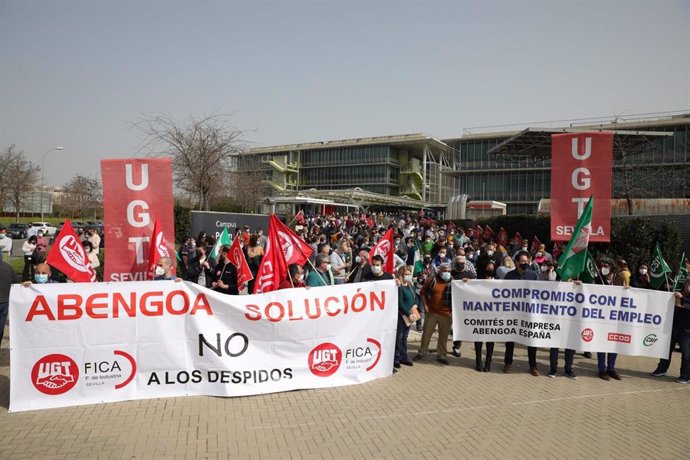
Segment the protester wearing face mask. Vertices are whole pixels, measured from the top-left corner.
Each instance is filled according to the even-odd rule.
[[[516,269],[506,274],[505,280],[538,280],[538,276],[536,272],[529,269],[530,263],[530,254],[526,251],[521,251],[516,254],[515,260],[516,262]],[[512,366],[515,342],[506,342],[506,346],[504,364],[504,372],[509,374],[512,370]],[[536,359],[537,347],[528,347],[528,361],[531,375],[535,376],[539,376]]]
[[[558,276],[557,271],[556,273],[556,268],[553,263],[548,262],[544,262],[539,268],[539,279],[545,281],[556,281]]]
[[[98,255],[101,241],[101,237],[96,229],[90,229],[87,233],[87,238],[89,242],[91,242],[93,248],[93,252]]]
[[[172,273],[172,260],[168,257],[161,257],[158,261],[156,268],[154,270],[154,280],[174,280],[177,278]]]
[[[454,260],[451,271],[451,275],[454,280],[461,280],[466,281],[477,278],[477,273],[473,270],[469,270],[467,261],[465,255],[459,255],[454,258]],[[461,353],[460,349],[462,342],[460,341],[453,341],[451,353],[454,357],[461,358]],[[493,264],[491,266],[493,270]]]
[[[303,267],[298,264],[292,264],[288,266],[288,277],[281,281],[278,287],[279,290],[284,289],[299,288],[303,288],[306,286],[304,282],[304,271]]]
[[[237,278],[237,270],[230,259],[231,246],[225,245],[221,247],[220,255],[220,259],[214,268],[214,272],[211,283],[211,287],[214,291],[230,295],[238,295],[239,293]]]
[[[617,380],[621,380],[621,376],[617,372],[615,368],[617,353],[606,353],[598,352],[597,355],[598,375],[603,380],[608,381],[612,379]],[[610,285],[619,285],[619,281],[617,276],[610,260],[606,259],[602,259],[599,264],[600,268],[599,270],[601,275],[595,279],[595,284]]]
[[[205,287],[210,287],[210,284],[213,273],[207,257],[206,248],[203,246],[198,246],[195,251],[195,257],[190,260],[190,264],[187,270],[186,277],[187,280]]]
[[[87,256],[89,263],[94,270],[100,266],[100,261],[96,253],[94,253],[92,244],[88,241],[84,241],[82,244]]]
[[[651,289],[650,281],[651,281],[649,273],[648,264],[645,263],[641,263],[638,268],[637,273],[631,278],[630,282],[630,286],[636,288]]]
[[[35,267],[37,263],[36,256],[37,238],[34,234],[24,242],[22,246],[22,251],[24,255],[24,264],[23,275],[22,277],[23,281],[30,281],[34,276],[35,271]]]
[[[494,342],[486,342],[486,357],[483,366],[482,363],[482,354],[483,342],[474,342],[475,354],[475,369],[480,372],[490,372],[491,365],[494,346]],[[489,262],[486,267],[482,270],[484,274],[484,279],[490,280],[495,278],[495,266],[493,262]]]
[[[516,260],[517,255],[521,252],[525,252],[529,253],[529,241],[525,239],[523,241],[522,239],[521,247],[516,250],[513,254],[512,258],[514,259],[512,260]]]
[[[30,286],[32,283],[39,284],[45,284],[56,283],[51,277],[52,273],[51,267],[46,263],[38,263],[35,269],[34,278],[33,283],[30,281],[26,281],[21,284],[26,287]]]
[[[0,260],[9,260],[12,252],[12,242],[13,244],[12,238],[8,235],[6,227],[0,227]]]
[[[350,273],[348,277],[348,282],[353,283],[357,283],[365,281],[370,275],[371,271],[370,266],[368,262],[369,258],[369,251],[365,249],[361,249],[358,254],[355,258],[355,265],[353,269]]]
[[[425,299],[425,304],[426,316],[419,350],[414,359],[416,361],[422,359],[428,353],[431,337],[438,325],[437,361],[447,366],[449,363],[446,357],[447,353],[447,343],[452,321],[451,314],[452,310],[451,289],[452,276],[451,275],[451,268],[449,264],[443,262],[438,268],[436,276],[428,280],[422,288],[420,293]]]
[[[394,360],[394,374],[402,365],[411,366],[413,365],[408,356],[408,352],[407,341],[411,324],[410,319],[411,315],[418,316],[417,296],[414,289],[413,266],[405,266],[398,269],[396,278],[398,286],[398,318],[396,336],[396,342]]]
[[[451,265],[452,260],[448,254],[448,250],[445,246],[438,251],[437,256],[432,259],[432,266],[437,272],[440,265],[444,264]]]
[[[315,265],[315,269],[310,272],[307,278],[306,285],[310,287],[329,286],[334,285],[333,276],[331,271],[330,256],[325,253],[319,253],[316,257],[314,265]]]
[[[393,275],[384,271],[384,261],[383,257],[377,254],[373,256],[371,262],[370,266],[371,270],[370,275],[366,279],[367,281],[371,281],[390,280],[394,279]]]
[[[425,285],[427,281],[435,276],[435,271],[432,265],[432,259],[430,255],[424,255],[422,262],[422,269],[417,278],[417,293],[420,303],[420,313],[422,317],[416,324],[416,332],[422,332],[423,328],[423,322],[426,316],[425,303],[425,299],[421,295],[421,288]]]
[[[483,246],[479,256],[476,261],[477,273],[477,278],[484,279],[483,267],[487,266],[490,261],[494,266],[498,266],[498,256],[496,253],[496,247],[492,242]]]

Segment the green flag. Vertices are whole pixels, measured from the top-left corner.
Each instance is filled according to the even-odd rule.
[[[591,228],[593,204],[593,196],[591,196],[583,212],[578,221],[572,236],[559,260],[557,272],[561,279],[565,281],[579,276],[585,269],[585,265],[587,258],[587,248],[591,232]]]
[[[416,276],[422,273],[423,269],[423,262],[419,245],[416,239],[414,241],[414,263],[413,276]]]
[[[688,276],[688,270],[685,264],[685,254],[685,253],[681,256],[679,268],[674,282],[674,291],[682,291],[684,287],[686,280]]]
[[[224,227],[222,232],[216,241],[214,245],[211,253],[209,258],[217,259],[221,247],[225,245],[231,245],[231,241],[229,235],[227,231],[227,227]]]
[[[667,278],[666,274],[672,271],[664,259],[661,252],[659,243],[657,240],[655,247],[652,260],[650,266],[650,284],[654,289],[658,289],[664,282]]]
[[[598,268],[597,267],[596,262],[591,254],[587,248],[586,253],[585,267],[584,270],[580,275],[579,279],[585,283],[594,283],[599,276]]]

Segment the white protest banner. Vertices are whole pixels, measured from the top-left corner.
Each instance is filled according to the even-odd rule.
[[[667,358],[672,328],[674,304],[674,294],[650,290],[586,284],[577,285],[569,282],[486,280],[455,281],[452,286],[453,312],[453,340],[515,342],[528,346],[568,348],[583,351],[619,353],[631,355]]]
[[[398,305],[395,281],[387,281],[309,289],[288,289],[258,295],[232,296],[220,294],[191,283],[164,281],[108,283],[53,284],[12,287],[10,299],[11,388],[10,411],[17,411],[137,399],[198,395],[235,396],[354,384],[392,375]]]

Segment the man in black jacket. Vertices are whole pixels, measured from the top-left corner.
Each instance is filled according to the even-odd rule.
[[[214,270],[211,286],[213,290],[224,294],[237,295],[239,294],[237,282],[237,271],[235,266],[231,262],[229,257],[230,247],[226,245],[221,248],[220,259]]]

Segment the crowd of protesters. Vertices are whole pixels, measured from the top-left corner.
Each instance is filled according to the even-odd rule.
[[[456,227],[452,224],[439,224],[430,218],[415,213],[398,215],[385,214],[371,215],[344,214],[304,216],[290,223],[295,233],[312,247],[313,255],[305,266],[289,266],[289,276],[280,282],[280,288],[313,287],[391,279],[394,275],[384,272],[384,259],[377,255],[370,258],[370,251],[390,228],[394,228],[395,276],[399,289],[399,308],[394,371],[424,359],[430,351],[432,335],[437,331],[436,362],[449,365],[448,354],[460,358],[461,342],[453,342],[449,353],[448,340],[452,327],[452,303],[450,286],[453,280],[491,279],[560,281],[557,269],[557,254],[548,253],[546,244],[524,240],[514,241],[504,246],[481,231]],[[188,237],[181,248],[180,274],[187,279],[227,294],[239,294],[242,287],[237,285],[235,268],[228,258],[229,246],[222,247],[216,261],[208,258],[215,241],[205,231],[196,238]],[[643,262],[632,271],[624,259],[600,258],[594,283],[651,289],[649,263]],[[682,292],[677,292],[671,350],[679,343],[682,353],[681,384],[690,382],[690,284],[686,283]],[[262,230],[245,227],[234,235],[239,238],[253,275],[257,275],[266,241]],[[616,369],[616,353],[597,353],[597,375],[604,380],[620,380],[621,376]],[[492,364],[494,344],[477,342],[474,346],[477,371],[490,372]],[[412,360],[407,355],[407,338],[411,327],[422,333],[420,349]],[[564,350],[564,374],[571,379],[577,379],[573,369],[575,350]],[[515,343],[507,342],[505,348],[502,371],[511,373]],[[527,348],[530,375],[539,376],[536,347]],[[559,349],[549,349],[549,377],[557,376]],[[668,372],[669,360],[661,360],[652,375],[663,376]],[[253,284],[245,292],[253,293]],[[563,280],[579,284],[578,280]]]
[[[461,342],[453,342],[449,353],[448,340],[452,327],[451,281],[455,280],[490,279],[560,281],[557,269],[557,254],[549,253],[545,244],[519,239],[503,245],[485,232],[439,223],[419,213],[403,214],[343,214],[306,216],[302,214],[290,224],[296,234],[312,247],[313,253],[306,266],[290,265],[287,278],[279,281],[279,289],[302,288],[395,279],[399,290],[399,311],[397,327],[394,373],[402,366],[410,366],[435,351],[430,348],[432,336],[437,331],[436,361],[443,365],[449,364],[448,356],[461,357]],[[235,295],[254,292],[253,280],[241,287],[237,281],[237,270],[230,258],[230,245],[216,247],[214,236],[202,231],[196,238],[187,236],[178,250],[177,277],[173,273],[175,263],[165,256],[159,260],[154,275],[156,280],[188,280],[221,293]],[[660,360],[652,375],[663,376],[668,372],[672,350],[679,344],[682,356],[680,383],[690,383],[690,279],[676,295],[676,305],[669,358]],[[615,260],[600,258],[594,283],[651,289],[649,263],[643,262],[632,270],[622,258]],[[55,278],[45,261],[48,239],[39,231],[26,239],[22,247],[25,263],[22,277],[25,284],[54,282]],[[253,276],[257,275],[267,241],[263,231],[245,226],[234,235],[239,241]],[[394,275],[384,270],[384,260],[380,255],[369,256],[373,248],[391,227],[394,232]],[[98,253],[102,238],[95,228],[78,231],[90,264],[95,268],[99,265]],[[597,353],[598,376],[604,380],[620,380],[615,353]],[[477,372],[491,372],[494,344],[477,342],[474,346]],[[412,360],[408,357],[407,340],[411,327],[422,333],[420,347]],[[564,350],[564,374],[571,379],[577,379],[573,369],[575,350]],[[503,372],[511,373],[515,343],[507,342],[503,359]],[[539,376],[536,347],[527,347],[529,371],[532,376]],[[559,349],[549,349],[549,377],[557,376]],[[7,229],[0,229],[0,251],[4,251],[2,241]],[[0,297],[0,307],[9,300]],[[579,284],[578,280],[562,280]]]

